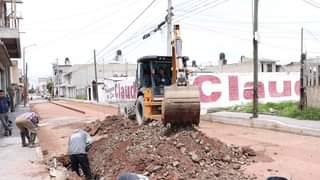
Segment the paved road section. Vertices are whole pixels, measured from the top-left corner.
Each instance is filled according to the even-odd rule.
[[[293,133],[303,135],[315,136],[320,137],[320,121],[299,120],[290,118],[276,116],[266,115],[261,115],[257,118],[251,118],[252,115],[248,113],[228,112],[219,112],[215,113],[212,113],[208,115],[204,116],[203,120],[207,120],[215,122],[223,123],[228,124],[244,126],[258,128],[268,129],[278,131]]]
[[[73,101],[63,100],[60,100],[56,101],[52,101],[56,104],[58,104],[62,106],[62,107],[66,107],[72,110],[77,111],[78,111],[84,114],[88,117],[96,117],[100,119],[104,119],[107,115],[108,116],[119,113],[118,112],[118,108],[113,106],[104,105],[94,104],[90,103]]]

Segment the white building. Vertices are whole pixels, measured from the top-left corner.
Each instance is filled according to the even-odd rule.
[[[95,79],[94,66],[93,64],[76,64],[69,68],[67,72],[63,73],[62,83],[61,83],[60,87],[62,90],[63,94],[59,94],[65,97],[72,98],[77,98],[88,99],[86,98],[92,99],[88,97],[92,90],[91,89],[92,83]],[[103,79],[107,77],[114,77],[135,76],[136,70],[136,64],[130,64],[110,63],[112,64],[97,65],[97,78],[99,82],[103,82]]]
[[[38,88],[38,93],[41,95],[47,95],[48,93],[47,86],[48,82],[52,79],[51,78],[45,77],[42,77],[38,78],[38,86],[37,90]]]
[[[54,76],[53,74],[54,91],[54,95],[60,97],[64,97],[66,93],[64,86],[65,82],[64,81],[64,76],[69,70],[72,66],[68,64],[61,65],[55,64],[53,64],[53,70]]]

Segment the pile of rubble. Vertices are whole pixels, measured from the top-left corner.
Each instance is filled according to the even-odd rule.
[[[168,129],[162,126],[161,122],[153,122],[144,126],[139,126],[134,122],[116,116],[106,117],[106,120],[93,122],[85,129],[92,135],[102,135],[106,137],[94,143],[89,152],[89,157],[93,173],[105,178],[106,179],[115,179],[120,174],[124,172],[131,172],[141,174],[147,176],[151,179],[217,179],[240,180],[255,179],[255,175],[247,175],[243,173],[243,168],[253,162],[250,156],[255,156],[255,152],[249,148],[234,146],[229,146],[216,139],[212,139],[207,137],[195,128],[187,128],[175,130]]]

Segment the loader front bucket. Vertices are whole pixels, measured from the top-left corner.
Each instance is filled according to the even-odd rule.
[[[198,126],[200,121],[200,103],[199,92],[198,87],[194,86],[181,86],[171,85],[173,86],[165,87],[164,93],[164,98],[162,106],[162,120],[165,126],[168,122],[172,126],[190,126],[194,125]]]

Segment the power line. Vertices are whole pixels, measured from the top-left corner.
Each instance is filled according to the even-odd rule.
[[[312,36],[314,40],[318,41],[320,44],[320,39],[312,32],[309,30],[304,28],[304,30],[305,30]]]
[[[184,8],[179,7],[179,5],[176,6],[176,8],[177,6],[176,11],[183,10],[181,11],[185,10],[183,11],[189,11],[196,8],[201,6],[201,5],[210,3],[210,0],[197,0],[199,1],[194,1],[194,3],[185,4],[188,5]]]
[[[320,5],[320,3],[314,0],[308,0],[314,3],[315,4]]]
[[[143,35],[142,39],[144,40],[150,37],[152,35],[150,34],[156,33],[156,32],[161,30],[161,29],[166,23],[166,19],[164,22],[163,20],[160,24],[159,23],[157,27],[150,32],[146,34]]]
[[[222,16],[214,16],[202,14],[196,16],[197,20],[201,20],[205,22],[211,22],[223,24],[241,24],[250,25],[253,23],[249,20],[245,21],[241,21],[233,19],[226,19],[225,18],[227,17]],[[264,20],[266,21],[262,21],[258,24],[265,25],[278,25],[297,24],[303,24],[301,23],[308,24],[313,24],[320,23],[320,21],[318,20],[300,21],[270,21],[270,20],[268,21]],[[247,17],[243,17],[242,19],[244,19]],[[185,16],[184,14],[183,16]],[[221,19],[225,19],[223,20]]]
[[[152,2],[140,13],[139,14],[135,19],[124,28],[124,30],[123,30],[113,39],[101,50],[99,54],[108,48],[120,37],[136,22],[152,5],[156,2],[156,0],[152,0]]]
[[[206,27],[198,27],[197,29],[197,26],[193,24],[188,23],[184,23],[184,25],[190,26],[185,28],[200,30],[198,29],[203,30],[205,30],[211,32],[218,33],[216,34],[223,35],[221,34],[225,35],[226,33],[225,31],[221,30],[214,29],[211,27],[212,28]],[[231,35],[229,34],[225,36],[233,38],[236,39],[238,39],[244,41],[250,42],[253,41],[249,38],[246,38],[240,37],[236,35]]]
[[[128,44],[130,44],[131,41],[136,41],[141,40],[142,35],[145,34],[145,33],[150,31],[154,26],[154,25],[148,27],[146,28],[145,26],[144,28],[139,30],[134,33],[129,37],[120,43],[116,45],[111,49],[110,49],[102,54],[101,53],[99,57],[102,57],[110,55],[114,51],[118,49],[123,49],[123,45],[124,46]],[[139,33],[140,32],[142,33]]]
[[[249,35],[250,34],[253,32],[248,29],[235,28],[225,27],[209,25],[203,24],[203,25],[198,24],[196,25],[192,23],[186,22],[184,20],[183,24],[186,24],[192,26],[197,26],[205,29],[208,28],[212,28],[217,29],[224,32],[231,31],[229,32],[245,33]],[[275,31],[273,32],[261,30],[260,32],[261,36],[261,37],[266,36],[272,36],[273,38],[280,39],[289,39],[294,40],[298,38],[295,34],[288,35],[288,33],[275,32]]]
[[[41,24],[41,25],[53,23],[59,21],[66,21],[73,18],[90,14],[96,13],[102,10],[106,11],[106,7],[97,7],[99,8],[94,8],[90,10],[83,12],[82,12],[71,14],[64,16],[54,18],[45,20],[46,21],[38,21],[32,23],[36,24]],[[118,4],[114,4],[110,7],[109,5],[108,8],[109,9],[118,6],[119,6]],[[129,1],[130,0],[123,0],[122,3],[124,2],[125,3]],[[28,24],[30,25],[25,25],[28,26],[33,26],[33,24]],[[123,5],[120,5],[122,7],[123,9]],[[37,27],[36,27],[37,29],[39,28]]]
[[[180,17],[180,20],[178,17],[176,21],[180,21],[184,19],[189,18],[192,13],[194,14],[192,15],[196,15],[201,13],[212,8],[216,7],[229,1],[231,0],[225,0],[218,2],[220,0],[216,0],[210,3],[197,8],[192,10],[193,11],[191,11]],[[213,5],[209,5],[211,4],[213,4]],[[217,3],[215,4],[212,3]],[[201,9],[202,8],[204,9]],[[196,13],[193,13],[194,12]]]
[[[238,36],[238,35],[227,34],[224,30],[221,30],[213,29],[209,27],[197,27],[196,25],[188,23],[184,23],[184,25],[190,26],[185,28],[200,30],[205,30],[211,32],[213,32],[220,35],[225,36],[229,38],[236,39],[250,43],[252,42],[252,39]],[[297,52],[297,49],[295,48],[290,47],[286,46],[283,46],[279,44],[277,44],[266,42],[261,41],[260,44],[261,44],[270,48],[279,48],[284,49],[288,51],[295,52]]]
[[[210,4],[218,2],[220,0],[215,0],[211,2],[209,1],[203,1],[202,4],[200,3],[195,7],[192,8],[186,11],[186,13],[180,17],[180,18],[188,15],[193,13],[193,12],[205,7],[208,7]]]
[[[137,31],[131,36],[126,39],[122,42],[115,46],[114,47],[103,54],[99,56],[106,56],[110,55],[117,49],[121,49],[123,50],[132,45],[134,45],[136,44],[141,41],[141,44],[144,42],[140,40],[142,36],[147,34],[146,33],[151,31],[152,32],[156,30],[154,28],[154,27],[161,28],[162,24],[163,23],[157,24],[155,23],[149,26],[145,26]],[[160,18],[158,19],[154,19],[148,23],[143,23],[146,24],[150,24],[153,22],[158,22]],[[150,30],[154,29],[153,31]],[[158,28],[157,31],[159,30]],[[142,33],[139,33],[140,32]],[[131,43],[132,42],[134,43]]]
[[[184,2],[180,3],[176,5],[173,6],[176,7],[175,10],[178,11],[182,9],[184,8],[182,7],[191,7],[195,5],[197,4],[195,3],[201,3],[201,0],[191,0],[192,1],[186,2],[188,3]],[[208,1],[206,0],[202,0],[203,1]]]
[[[316,2],[311,0],[307,1],[309,0],[301,0],[304,2],[314,7],[319,8],[320,8],[320,4],[319,4]]]
[[[130,54],[131,53],[143,44],[143,42],[142,40],[139,44],[126,53],[126,54]]]
[[[153,22],[157,22],[161,19],[163,19],[159,15],[160,18],[152,19],[151,20],[147,22],[148,21],[143,22],[143,24],[147,24],[141,28],[134,33],[129,37],[120,43],[116,45],[111,49],[108,50],[102,54],[98,55],[101,56],[105,56],[110,54],[114,52],[113,51],[117,49],[121,49],[124,45],[129,44],[131,41],[136,40],[136,41],[141,40],[142,35],[150,31],[156,26],[157,26],[157,24]],[[146,26],[149,24],[151,24],[150,26]]]
[[[93,27],[91,26],[107,19],[110,19],[114,17],[110,16],[111,15],[115,15],[113,14],[121,12],[120,10],[124,8],[122,7],[121,7],[117,9],[100,18],[99,19],[89,23],[77,29],[77,32],[82,31],[87,28],[89,27]],[[64,34],[59,37],[52,40],[46,42],[42,45],[38,45],[38,47],[44,47],[57,41],[63,38],[66,38],[71,35],[72,35],[76,34],[74,32],[76,31],[71,31],[73,32],[69,32]],[[132,3],[129,4],[128,3],[126,7],[132,4]]]

